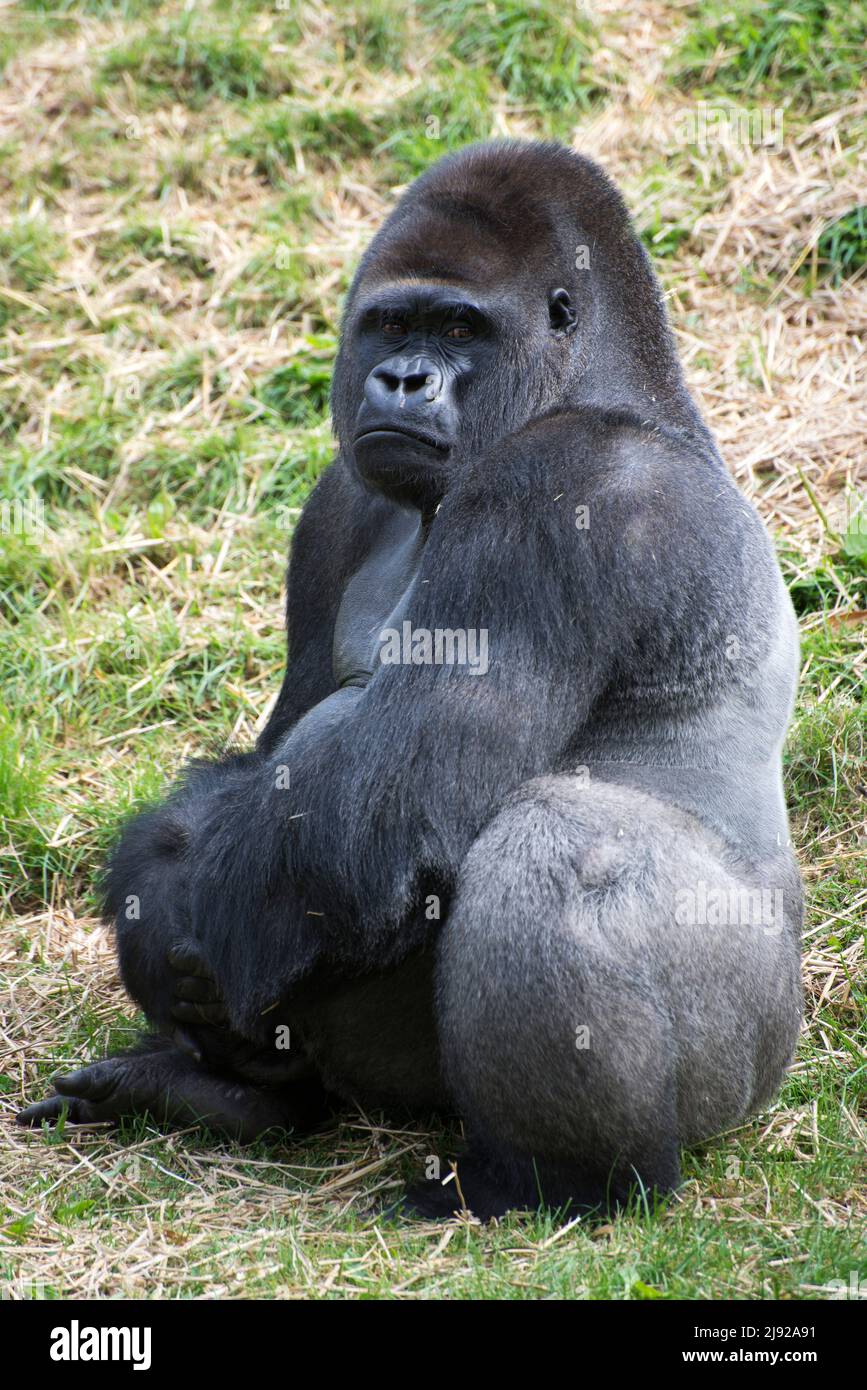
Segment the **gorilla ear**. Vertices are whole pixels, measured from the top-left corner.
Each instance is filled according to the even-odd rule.
[[[567,290],[560,288],[551,292],[549,296],[549,315],[550,325],[553,330],[562,334],[569,333],[575,328],[577,321],[577,315]]]

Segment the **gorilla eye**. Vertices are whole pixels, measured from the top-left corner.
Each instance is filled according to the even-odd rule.
[[[452,339],[465,341],[473,336],[473,332],[469,325],[458,323],[450,326],[446,331],[445,336]]]
[[[406,327],[403,322],[395,318],[389,318],[384,321],[382,325],[382,331],[384,335],[395,337],[404,335],[406,331]]]

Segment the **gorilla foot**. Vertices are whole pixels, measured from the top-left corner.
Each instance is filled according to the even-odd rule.
[[[532,1211],[545,1210],[565,1221],[579,1216],[602,1218],[623,1207],[642,1193],[652,1202],[671,1193],[679,1183],[679,1166],[676,1156],[653,1180],[646,1182],[633,1173],[631,1183],[610,1176],[589,1178],[577,1171],[533,1161],[491,1159],[470,1150],[456,1162],[453,1176],[444,1180],[433,1179],[412,1184],[387,1214],[412,1219],[435,1220],[470,1214],[482,1222],[501,1217],[511,1210]]]
[[[523,1205],[517,1195],[509,1192],[506,1186],[484,1161],[467,1154],[456,1162],[451,1174],[444,1179],[431,1179],[411,1184],[392,1210],[394,1215],[410,1219],[429,1220],[447,1219],[469,1214],[484,1222],[503,1215],[512,1208]]]
[[[196,1124],[246,1144],[272,1128],[307,1132],[325,1120],[328,1110],[325,1094],[319,1082],[307,1081],[295,1086],[271,1089],[250,1085],[207,1071],[181,1050],[155,1045],[158,1050],[134,1052],[105,1059],[65,1076],[54,1077],[55,1095],[27,1107],[16,1116],[18,1125],[31,1126],[56,1123],[65,1111],[71,1123],[116,1122],[131,1115],[150,1115],[163,1128],[177,1128]]]

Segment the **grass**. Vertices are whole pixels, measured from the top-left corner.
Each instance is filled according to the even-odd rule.
[[[824,228],[815,247],[815,259],[809,267],[816,279],[821,275],[831,278],[837,286],[867,265],[867,206],[860,205],[836,219]]]
[[[861,0],[851,4],[846,0],[700,0],[694,7],[694,19],[676,56],[675,72],[682,83],[729,95],[762,94],[776,98],[788,106],[791,102],[824,103],[855,95],[863,80],[863,55],[867,37],[867,8]]]
[[[192,9],[167,21],[160,19],[134,37],[110,49],[103,59],[101,74],[106,85],[130,78],[135,81],[142,106],[158,108],[174,98],[195,110],[218,99],[227,102],[267,98],[291,89],[291,74],[288,56],[272,63],[267,48],[245,37],[244,26],[235,20],[224,21],[215,32],[209,16],[200,16]]]
[[[350,1115],[329,1135],[245,1150],[134,1125],[121,1137],[97,1130],[31,1134],[6,1127],[0,1158],[0,1285],[13,1297],[818,1298],[830,1279],[865,1278],[865,1056],[865,624],[867,601],[862,334],[865,312],[862,104],[856,91],[864,6],[829,3],[643,3],[585,18],[570,3],[320,4],[33,0],[4,9],[0,239],[0,965],[4,986],[0,1093],[4,1122],[60,1068],[125,1041],[136,1025],[96,917],[98,871],[122,816],[160,793],[187,757],[255,738],[281,679],[283,656],[281,575],[297,510],[332,453],[326,401],[342,296],[362,249],[403,185],[443,152],[489,134],[558,135],[603,161],[624,188],[665,287],[687,374],[734,473],[773,533],[802,628],[803,676],[785,757],[787,795],[809,897],[804,960],[806,1024],[783,1094],[765,1115],[686,1156],[684,1189],[660,1211],[640,1208],[596,1230],[515,1215],[495,1228],[374,1225],[366,1207],[453,1150],[455,1132],[419,1124],[395,1131],[376,1115]],[[683,116],[714,96],[736,111],[786,100],[783,142],[746,146],[722,124],[705,143],[676,137]]]
[[[607,90],[593,69],[592,55],[599,46],[596,30],[588,18],[573,7],[550,0],[502,0],[497,6],[495,18],[485,0],[458,0],[457,4],[439,2],[423,8],[426,21],[435,32],[450,37],[450,55],[468,64],[487,68],[515,100],[550,112],[565,104],[572,118]]]

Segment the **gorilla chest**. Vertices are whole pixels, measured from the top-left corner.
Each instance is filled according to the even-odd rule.
[[[396,510],[395,514],[379,534],[370,553],[350,580],[342,598],[335,623],[332,653],[333,673],[338,686],[366,684],[375,666],[381,646],[380,635],[385,628],[398,628],[408,613],[424,547],[424,538],[420,516]]]

